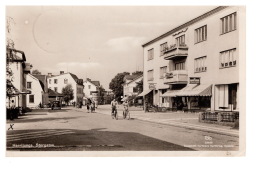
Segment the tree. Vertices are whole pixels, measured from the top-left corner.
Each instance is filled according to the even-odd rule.
[[[14,44],[15,46],[13,39],[11,37],[11,26],[15,23],[13,19],[14,18],[8,17],[6,19],[6,53],[6,97],[8,97],[10,102],[10,97],[12,97],[12,93],[13,93],[15,89],[12,83],[13,81],[13,73],[10,67],[10,64],[12,64],[14,60],[14,56],[13,56],[15,52],[14,52],[10,49],[14,49]]]
[[[123,85],[124,81],[123,80],[125,76],[131,74],[128,72],[124,72],[122,73],[118,73],[111,81],[109,85],[109,90],[110,88],[113,92],[116,99],[121,98],[119,97],[123,96]]]
[[[36,69],[32,71],[32,74],[39,75],[42,73],[38,70]]]
[[[133,72],[132,75],[136,75],[139,76],[143,74],[143,72],[141,71],[135,71],[137,72]]]
[[[71,85],[69,84],[67,85],[63,88],[62,89],[63,99],[66,103],[68,106],[69,101],[73,100],[74,98],[74,92],[72,91],[74,91]]]

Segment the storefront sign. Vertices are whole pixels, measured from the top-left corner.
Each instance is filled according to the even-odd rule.
[[[149,88],[150,90],[154,90],[155,88],[155,84],[151,83],[153,84],[149,84]]]
[[[200,77],[190,77],[190,84],[200,84]]]

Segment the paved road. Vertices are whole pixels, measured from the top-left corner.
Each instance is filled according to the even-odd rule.
[[[238,150],[238,144],[239,138],[235,137],[205,132],[184,128],[171,126],[136,120],[137,119],[123,120],[121,116],[117,121],[107,115],[96,113],[87,113],[80,111],[68,109],[64,109],[60,110],[41,110],[33,112],[30,115],[24,116],[14,121],[8,121],[6,128],[7,129],[13,124],[13,130],[7,130],[7,150],[30,150],[67,151],[71,150],[76,151],[157,151],[181,151],[204,150],[214,151],[219,150],[227,151]]]

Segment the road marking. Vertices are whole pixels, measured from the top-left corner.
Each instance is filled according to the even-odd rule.
[[[55,131],[42,131],[40,134],[40,132],[31,134],[27,133],[21,134],[11,135],[7,135],[7,140],[8,142],[20,140],[29,139],[40,138],[53,136],[69,134],[76,133],[69,130],[61,130],[57,131],[57,130]]]

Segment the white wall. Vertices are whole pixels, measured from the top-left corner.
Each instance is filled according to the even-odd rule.
[[[42,100],[42,96],[43,90],[38,79],[29,74],[27,76],[26,74],[27,80],[27,82],[31,82],[31,89],[28,88],[26,89],[31,91],[31,94],[28,94],[26,95],[27,99],[26,98],[27,102],[27,107],[33,108],[37,106],[41,103],[41,104],[43,103]],[[29,99],[29,95],[34,95],[34,102],[32,103],[28,102],[30,101]]]
[[[91,92],[96,91],[97,91],[97,87],[95,85],[88,81],[84,81],[83,85],[84,83],[84,92],[86,97],[91,95]],[[91,86],[89,90],[89,84]]]

